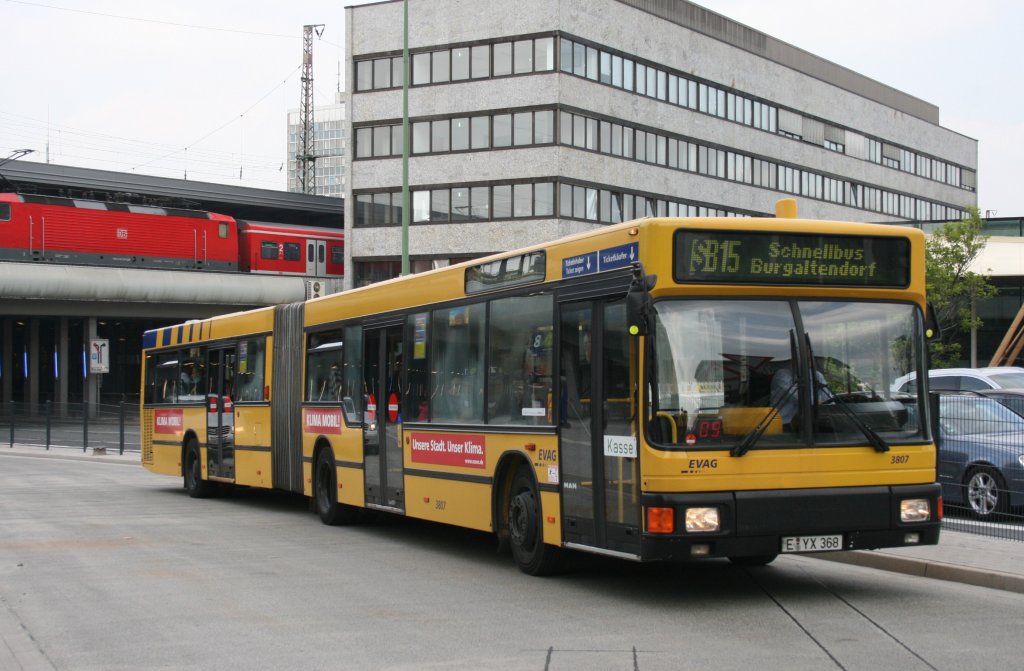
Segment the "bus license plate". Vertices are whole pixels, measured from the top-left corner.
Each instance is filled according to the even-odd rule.
[[[818,552],[837,551],[843,549],[843,539],[841,534],[834,535],[802,536],[781,537],[781,553],[787,553]]]

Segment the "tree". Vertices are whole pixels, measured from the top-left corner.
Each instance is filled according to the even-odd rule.
[[[994,297],[997,292],[986,276],[968,270],[983,249],[989,237],[982,234],[983,222],[978,209],[969,207],[967,217],[960,221],[946,223],[931,234],[926,243],[926,285],[927,297],[935,311],[937,320],[943,334],[942,342],[931,342],[932,366],[937,367],[949,367],[960,359],[961,346],[959,340],[973,329],[981,326],[982,321],[972,314],[972,302]]]

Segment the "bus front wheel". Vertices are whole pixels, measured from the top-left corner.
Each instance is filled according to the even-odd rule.
[[[194,438],[189,440],[185,450],[184,475],[184,485],[190,497],[195,498],[206,498],[212,495],[214,484],[202,478],[202,461],[201,452],[197,442]]]
[[[550,574],[559,570],[562,560],[560,548],[547,545],[543,542],[543,533],[539,499],[534,482],[526,466],[520,466],[513,478],[509,497],[508,516],[508,536],[514,560],[524,573],[537,576]]]
[[[337,472],[333,453],[330,448],[325,448],[318,454],[314,470],[314,499],[317,512],[322,522],[327,525],[353,524],[357,520],[358,508],[340,503],[337,499]]]

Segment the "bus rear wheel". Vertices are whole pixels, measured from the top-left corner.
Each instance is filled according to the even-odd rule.
[[[329,447],[319,452],[314,468],[314,500],[317,513],[324,524],[333,526],[354,523],[358,517],[358,508],[340,503],[337,499],[337,472],[333,452]]]
[[[183,474],[185,488],[191,498],[207,498],[213,494],[214,484],[202,478],[202,461],[201,452],[197,441],[193,438],[186,444]]]
[[[544,543],[539,499],[533,479],[526,466],[521,466],[514,475],[510,491],[508,510],[508,536],[514,560],[522,572],[535,576],[548,575],[558,571],[561,567],[563,559],[561,549]]]

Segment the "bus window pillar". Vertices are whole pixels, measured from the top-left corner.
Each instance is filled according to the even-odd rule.
[[[40,324],[38,319],[30,319],[29,324],[29,335],[27,345],[28,351],[26,400],[28,405],[28,415],[33,416],[38,415],[41,370],[39,353],[40,347],[39,337],[40,333]]]
[[[7,318],[2,320],[3,325],[2,342],[2,360],[0,360],[0,376],[2,376],[2,402],[9,403],[13,398],[13,384],[15,365],[13,357],[13,318]]]
[[[57,405],[60,416],[66,416],[69,391],[69,378],[70,368],[68,355],[69,347],[69,323],[67,318],[63,317],[59,321],[59,328],[56,346],[57,350],[57,362],[58,366],[57,377],[57,387],[54,401]]]

